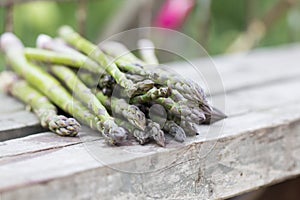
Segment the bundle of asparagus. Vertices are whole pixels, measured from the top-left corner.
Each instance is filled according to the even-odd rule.
[[[139,41],[141,59],[130,53],[123,44],[115,42],[108,42],[98,47],[82,37],[67,25],[59,29],[59,39],[54,39],[46,35],[40,35],[37,39],[37,48],[24,48],[20,40],[11,33],[4,33],[1,37],[0,46],[4,53],[11,68],[16,74],[10,74],[10,80],[0,84],[5,91],[31,106],[41,121],[43,126],[60,135],[74,136],[78,133],[80,125],[75,119],[86,125],[101,132],[107,143],[112,145],[123,144],[130,133],[141,145],[153,140],[160,146],[165,146],[165,132],[179,142],[184,142],[186,135],[198,135],[197,125],[211,123],[222,119],[226,117],[223,113],[209,105],[203,90],[198,84],[178,77],[162,70],[146,67],[147,64],[158,66],[158,60],[155,55],[153,42],[146,39]],[[68,118],[57,114],[56,106],[76,119]],[[160,105],[166,110],[166,116],[161,115],[160,109],[152,109],[156,103]]]

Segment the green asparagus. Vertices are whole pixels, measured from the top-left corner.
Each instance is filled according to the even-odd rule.
[[[145,130],[156,142],[159,145],[163,147],[165,146],[165,138],[164,133],[161,129],[160,125],[157,123],[149,119],[147,119],[147,126]]]
[[[158,88],[154,87],[144,94],[137,96],[133,97],[130,101],[135,104],[142,103],[150,102],[157,99],[162,97],[166,97],[167,98],[171,93],[171,91],[169,87],[164,87]]]
[[[90,89],[85,86],[79,79],[73,71],[67,67],[55,65],[50,67],[50,71],[64,83],[74,94],[78,99],[88,106],[89,109],[100,119],[103,130],[103,133],[107,135],[105,136],[113,138],[122,136],[122,137],[126,138],[126,132],[123,128],[119,127],[115,124],[114,119],[109,114],[106,109],[100,102]]]
[[[23,80],[20,80],[17,75],[11,72],[2,72],[0,76],[0,86],[2,90],[8,93],[17,98],[31,107],[36,114],[39,119],[42,126],[61,136],[76,136],[80,129],[80,124],[73,118],[68,118],[62,115],[57,115],[57,109],[46,97],[30,86]]]
[[[71,95],[61,85],[58,81],[47,73],[37,66],[27,61],[24,55],[24,49],[23,45],[19,39],[15,35],[11,33],[4,33],[1,37],[0,41],[0,45],[2,49],[5,53],[8,62],[12,68],[17,74],[21,76],[32,86],[38,90],[46,96],[59,107],[66,112],[70,114],[80,121],[90,126],[90,127],[101,131],[106,140],[109,144],[113,144],[122,143],[126,137],[126,134],[123,132],[118,132],[114,134],[110,135],[103,131],[103,124],[101,124],[98,118],[94,115],[79,102],[73,99]]]
[[[130,96],[134,93],[136,89],[132,81],[127,79],[124,73],[119,70],[115,63],[109,61],[109,60],[106,56],[98,47],[82,37],[77,33],[70,27],[66,26],[62,26],[59,31],[59,35],[68,43],[72,45],[76,48],[83,52],[98,63],[99,63],[100,66],[104,67],[108,74],[109,73],[115,79],[117,83],[125,89],[126,93]]]
[[[122,70],[127,71],[133,74],[143,76],[153,81],[158,84],[168,86],[179,91],[184,97],[191,101],[196,101],[200,106],[204,105],[210,111],[210,107],[206,99],[205,93],[201,87],[197,84],[192,81],[186,80],[170,74],[169,72],[156,68],[155,71],[144,67],[146,65],[137,60],[139,59],[135,60],[136,57],[130,53],[130,51],[123,45],[119,43],[115,42],[106,42],[106,44],[101,46],[102,50],[107,53],[107,54],[116,58],[115,62]],[[128,53],[126,55],[122,54],[120,55],[120,51]]]
[[[117,118],[116,119],[116,123],[120,126],[126,129],[131,133],[132,133],[135,138],[140,144],[144,144],[150,141],[151,137],[149,133],[145,131],[143,131],[135,127],[131,124],[124,120]]]
[[[119,99],[114,97],[110,98],[106,96],[100,91],[96,91],[95,96],[99,99],[101,103],[111,110],[117,115],[120,115],[129,121],[132,125],[141,130],[144,130],[146,126],[146,119],[144,113],[140,111],[138,107],[137,106],[128,104],[124,99]]]
[[[104,70],[97,65],[96,63],[92,62],[91,63],[89,59],[85,59],[77,56],[73,56],[72,54],[64,54],[48,50],[32,48],[25,48],[24,52],[27,59],[35,61],[39,61],[48,63],[65,65],[76,68],[80,68],[88,70],[97,74],[103,74]]]
[[[174,137],[176,141],[180,142],[184,142],[186,138],[186,135],[184,130],[178,125],[173,121],[172,120],[168,120],[164,123],[163,128],[164,132],[165,131]]]
[[[175,102],[170,98],[164,98],[160,97],[162,98],[155,99],[155,102],[162,105],[168,112],[175,116],[185,120],[187,121],[194,122],[198,124],[200,124],[205,120],[205,116],[204,113],[199,112],[198,109],[194,109],[189,107],[186,105]]]

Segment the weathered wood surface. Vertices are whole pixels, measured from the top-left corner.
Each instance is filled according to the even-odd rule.
[[[80,134],[81,138],[64,138],[48,132],[6,141],[0,143],[0,192],[2,199],[144,199],[216,199],[229,197],[300,174],[300,81],[299,77],[300,71],[297,66],[297,62],[300,52],[300,46],[275,50],[261,50],[248,55],[236,63],[236,56],[225,58],[217,58],[216,63],[221,74],[225,87],[228,91],[226,98],[226,112],[230,117],[223,122],[219,122],[211,126],[203,126],[199,128],[203,134],[189,139],[183,145],[170,140],[166,148],[159,148],[152,144],[144,146],[136,145],[113,148],[105,145],[98,134],[87,129],[83,130]],[[23,107],[8,111],[10,113],[19,112]],[[214,98],[222,98],[218,90]],[[237,63],[247,63],[248,66],[240,65]],[[222,63],[222,68],[218,63]]]

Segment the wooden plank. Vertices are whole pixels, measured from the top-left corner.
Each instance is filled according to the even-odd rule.
[[[9,139],[23,137],[32,134],[40,132],[45,130],[39,125],[39,122],[35,114],[29,112],[24,110],[24,111],[15,112],[11,113],[8,113],[0,115],[0,141],[4,141]]]
[[[241,116],[229,118],[226,122],[222,135],[209,140],[198,137],[189,140],[183,147],[172,141],[167,148],[154,148],[153,145],[109,148],[100,141],[90,142],[89,145],[93,146],[95,151],[92,155],[83,144],[75,145],[33,153],[16,157],[8,157],[0,160],[1,177],[0,190],[4,199],[17,199],[21,198],[30,199],[74,199],[92,198],[111,199],[142,199],[151,197],[161,199],[165,198],[174,199],[213,199],[224,198],[290,177],[300,174],[300,103],[288,105],[266,111],[257,111]],[[165,166],[165,168],[149,173],[125,173],[112,167],[127,170],[150,170],[159,165]],[[104,154],[111,159],[104,164],[94,159],[100,154]],[[145,154],[125,154],[129,152],[148,152]],[[215,146],[208,153],[205,148]]]
[[[26,109],[25,108],[24,104],[23,104],[17,100],[8,96],[7,95],[0,92],[0,102],[1,100],[0,107],[0,111],[1,115],[5,114],[6,113],[11,113],[19,111]]]
[[[55,134],[51,132],[45,132],[25,137],[7,141],[0,143],[0,159],[7,157],[17,156],[30,153],[42,151],[51,149],[60,148],[76,144],[82,143],[82,141],[93,141],[99,139],[99,133],[92,130],[88,128],[83,126],[79,134],[79,137],[62,137]]]

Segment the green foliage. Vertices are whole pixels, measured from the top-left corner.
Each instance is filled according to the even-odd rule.
[[[260,19],[278,2],[275,0],[255,1],[247,0],[227,0],[225,4],[216,0],[197,0],[197,5],[189,17],[182,31],[203,44],[210,54],[222,54],[236,38],[240,34],[245,31],[249,23],[250,19]],[[19,36],[26,46],[35,46],[35,39],[39,34],[44,33],[52,36],[56,36],[58,27],[65,24],[77,29],[77,18],[76,13],[78,5],[76,1],[69,2],[33,1],[35,2],[26,3],[15,6],[14,11],[14,30],[16,35]],[[110,20],[126,1],[114,0],[104,0],[98,1],[94,0],[89,2],[87,8],[88,10],[85,36],[92,41],[96,41],[100,38],[101,34],[109,25]],[[268,31],[265,37],[261,40],[257,46],[269,46],[300,41],[300,27],[299,23],[300,11],[300,3],[298,6],[291,9],[286,15],[275,22],[273,27]],[[0,8],[0,33],[4,32],[5,20],[5,13],[4,8]],[[205,26],[205,19],[207,16],[209,5],[211,16],[209,26]],[[3,56],[0,56],[0,70],[4,68]],[[208,30],[201,30],[202,27]]]

